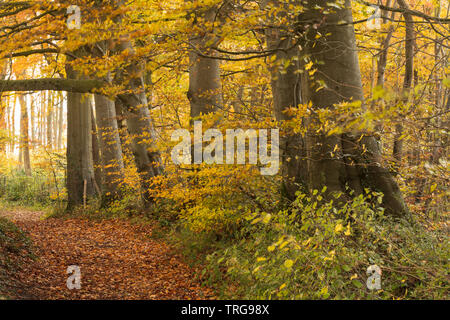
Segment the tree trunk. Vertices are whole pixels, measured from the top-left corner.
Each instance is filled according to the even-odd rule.
[[[67,181],[68,203],[68,210],[83,203],[84,196],[88,199],[95,195],[95,189],[94,185],[95,181],[92,152],[91,121],[91,106],[90,99],[82,94],[69,92],[67,94]],[[77,79],[79,76],[70,65],[66,65],[66,74],[69,79]],[[84,195],[84,186],[86,183],[86,192]]]
[[[52,118],[53,112],[53,93],[52,91],[48,91],[47,100],[47,112],[46,116],[47,130],[47,147],[50,151],[51,150],[53,145],[53,135],[52,131],[53,127],[53,116]]]
[[[122,182],[124,177],[123,172],[124,166],[123,161],[121,144],[119,134],[114,101],[111,100],[104,96],[96,94],[95,96],[95,103],[97,127],[98,128],[101,153],[101,158],[103,165],[103,177],[102,200],[102,206],[106,206],[112,201],[120,197],[120,185]]]
[[[2,94],[4,92],[0,91],[0,152],[2,153],[6,153],[6,141],[3,141],[3,135],[7,136],[6,135],[6,131],[7,127],[6,128],[7,121],[6,121],[8,114],[7,116],[7,111],[8,105]],[[6,60],[0,63],[0,80],[4,80],[6,76],[7,70],[7,62]]]
[[[292,115],[286,113],[287,109],[292,108],[297,108],[302,103],[301,72],[302,67],[300,63],[298,46],[295,39],[289,34],[278,29],[270,29],[265,32],[268,50],[277,50],[273,64],[269,66],[271,74],[271,82],[275,117],[282,125],[283,121],[292,120]],[[287,198],[291,200],[295,199],[295,192],[306,185],[306,163],[305,158],[306,154],[305,143],[304,139],[300,133],[293,133],[291,129],[283,133],[280,138],[280,157],[282,162],[281,173],[283,177],[282,192]],[[279,1],[271,1],[270,5],[280,6]],[[286,19],[288,17],[277,17]],[[283,10],[279,15],[283,15]],[[269,17],[270,20],[275,17]]]
[[[205,115],[223,108],[222,90],[222,86],[220,74],[220,60],[206,57],[202,57],[199,53],[206,55],[213,55],[212,50],[208,46],[214,45],[218,38],[213,34],[207,32],[210,30],[202,30],[203,35],[197,34],[190,39],[190,43],[196,48],[190,50],[189,57],[190,66],[189,69],[189,89],[187,95],[190,102],[190,115],[192,119],[201,115]],[[211,9],[203,15],[195,18],[197,24],[202,25],[201,21],[206,21],[211,22],[215,17],[216,11]]]
[[[330,3],[323,0],[312,0],[307,3],[305,12],[300,15],[299,20],[304,29],[302,44],[303,49],[310,58],[317,70],[314,75],[308,77],[308,100],[312,102],[313,111],[317,108],[335,108],[338,104],[346,101],[363,100],[363,95],[360,71],[355,38],[351,9],[349,0],[345,0],[345,8],[339,9],[332,8],[337,2]],[[359,132],[350,132],[340,135],[324,135],[316,134],[315,130],[310,130],[307,134],[306,140],[308,156],[309,185],[311,189],[320,189],[326,185],[328,192],[345,192],[348,185],[356,194],[360,194],[367,187],[384,194],[383,205],[389,214],[399,216],[405,215],[408,211],[398,186],[391,173],[382,166],[382,160],[381,151],[376,140],[373,136]],[[328,6],[329,13],[325,15],[318,8]],[[309,121],[313,124],[318,120],[310,116]],[[322,89],[318,89],[318,82],[325,85]],[[342,25],[345,20],[348,24]]]
[[[57,149],[58,128],[59,114],[58,110],[59,104],[59,94],[58,92],[54,92],[53,97],[53,114],[52,119],[53,123],[52,142],[53,149]]]
[[[44,140],[44,120],[45,106],[46,92],[48,91],[42,91],[40,95],[39,115],[38,117],[39,135],[39,140],[40,146],[41,146],[45,145]]]
[[[141,180],[142,194],[145,206],[154,202],[150,194],[150,185],[152,178],[162,173],[162,169],[159,151],[157,149],[155,143],[157,137],[150,114],[143,77],[145,71],[143,67],[136,62],[131,62],[121,71],[116,80],[120,82],[125,82],[130,93],[119,94],[115,102],[121,105],[125,115],[128,131],[132,139],[131,148],[134,155],[136,164]],[[127,50],[131,56],[135,54],[130,40],[121,40],[117,47],[119,52]]]
[[[126,120],[123,108],[123,106],[118,99],[114,103],[116,115],[119,134],[122,152],[123,157],[127,159],[133,159],[133,155],[130,144],[131,140],[128,132]],[[124,160],[124,168],[127,164]]]
[[[160,154],[156,147],[156,132],[151,118],[147,96],[151,97],[151,93],[146,91],[144,76],[152,76],[145,68],[145,64],[139,62],[133,59],[136,53],[133,47],[131,40],[123,36],[109,49],[114,53],[120,53],[126,51],[130,58],[131,62],[124,66],[116,75],[115,82],[126,85],[127,93],[119,94],[116,98],[115,103],[118,109],[123,110],[123,115],[125,116],[128,132],[132,141],[130,146],[134,156],[135,162],[140,178],[142,193],[142,198],[146,207],[154,202],[151,193],[150,186],[152,178],[161,174],[163,170],[161,162]],[[125,4],[122,0],[114,0],[115,6],[119,9]],[[122,15],[117,15],[114,19],[115,23],[120,23],[122,19]]]
[[[35,98],[32,94],[30,97],[31,98],[30,109],[30,128],[31,140],[30,142],[33,147],[35,143]]]
[[[15,137],[15,116],[17,95],[15,94],[14,93],[13,99],[11,116],[11,120],[10,124],[11,124],[10,128],[10,132],[9,135],[11,138]],[[15,139],[11,139],[10,145],[11,151],[12,152],[14,152],[15,148]]]
[[[57,149],[60,150],[62,149],[62,135],[63,131],[64,115],[64,107],[63,109],[64,103],[64,97],[63,93],[59,93],[58,95],[59,101],[59,108],[58,113],[59,111],[58,122],[58,128],[57,145]]]
[[[94,187],[99,194],[101,194],[103,177],[102,163],[100,153],[98,133],[96,122],[96,118],[94,114],[94,108],[91,102],[91,111],[90,109],[91,117],[91,123],[92,151],[93,163],[94,169],[95,183]]]
[[[405,69],[403,89],[403,94],[402,92],[404,102],[408,104],[408,97],[413,83],[414,73],[413,61],[414,59],[414,45],[415,41],[414,22],[411,14],[405,10],[409,10],[409,6],[407,4],[404,0],[397,0],[400,8],[404,10],[403,14],[405,21],[405,26],[406,30],[405,35]],[[398,168],[402,159],[403,153],[403,127],[401,123],[397,123],[395,129],[396,132],[394,138],[393,156],[395,161]]]
[[[29,122],[27,106],[26,97],[24,94],[19,94],[19,102],[21,110],[20,133],[20,151],[22,156],[21,158],[24,170],[26,175],[30,176],[31,174],[30,152],[29,147],[29,126],[28,122]]]
[[[377,66],[377,80],[376,84],[383,87],[385,79],[385,70],[387,65],[388,51],[390,43],[394,30],[394,26],[392,23],[387,31],[386,37],[383,40],[379,58]],[[383,10],[382,14],[383,22],[384,23],[388,22],[386,18],[387,13]],[[395,20],[395,12],[391,12],[390,20]],[[390,0],[387,0],[386,6],[390,6]]]

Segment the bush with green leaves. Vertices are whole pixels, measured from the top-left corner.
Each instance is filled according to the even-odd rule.
[[[64,177],[60,176],[56,177],[50,176],[45,171],[39,170],[34,170],[31,176],[26,175],[23,170],[15,170],[6,174],[0,175],[0,196],[7,201],[23,203],[29,205],[37,204],[46,205],[50,204],[57,193],[63,194]],[[55,180],[58,185],[58,189],[55,185]]]
[[[357,196],[337,206],[336,201],[343,195],[336,195],[334,199],[326,201],[320,192],[315,191],[312,195],[300,194],[290,209],[273,214],[258,212],[248,216],[246,226],[240,230],[241,235],[237,241],[207,256],[208,270],[204,273],[212,275],[210,281],[225,281],[227,288],[222,290],[223,298],[268,299],[446,299],[450,288],[448,279],[449,255],[448,236],[442,232],[428,230],[422,225],[412,221],[395,220],[384,215],[384,210],[380,207],[382,195],[375,193],[369,193],[365,196]],[[381,290],[369,290],[366,284],[368,277],[367,270],[372,264],[381,267]]]

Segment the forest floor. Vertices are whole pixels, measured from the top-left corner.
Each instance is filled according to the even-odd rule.
[[[16,271],[8,286],[8,292],[0,294],[13,299],[209,299],[214,298],[213,291],[202,286],[195,276],[196,270],[188,266],[166,243],[151,238],[152,226],[147,224],[134,224],[121,219],[90,220],[79,218],[54,218],[42,219],[43,213],[24,209],[10,209],[4,210],[0,208],[0,216],[6,217],[27,233],[33,244],[34,259],[28,257]],[[81,273],[81,289],[68,289],[66,282],[69,276],[66,269],[71,265],[79,266]]]

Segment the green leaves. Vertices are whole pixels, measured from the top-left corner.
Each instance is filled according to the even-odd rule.
[[[359,280],[354,279],[351,281],[353,285],[359,289],[360,289],[364,286],[363,285]]]
[[[450,88],[450,77],[446,77],[448,78],[444,78],[442,82],[443,82],[443,84],[446,88]]]

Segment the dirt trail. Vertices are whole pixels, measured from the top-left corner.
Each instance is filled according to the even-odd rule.
[[[25,264],[17,274],[18,285],[12,298],[21,299],[206,299],[213,297],[212,291],[203,287],[194,279],[195,271],[182,262],[179,256],[174,255],[165,243],[150,238],[151,226],[131,224],[123,220],[110,220],[94,221],[83,219],[40,219],[42,213],[23,210],[5,211],[0,210],[0,216],[5,216],[29,234],[35,247],[36,260]],[[81,276],[81,289],[68,289],[66,283],[68,277],[67,268],[71,265],[80,266]]]

